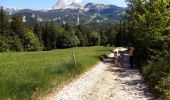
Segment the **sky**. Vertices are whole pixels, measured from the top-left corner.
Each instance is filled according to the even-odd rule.
[[[49,9],[53,7],[58,1],[59,0],[0,0],[0,6],[8,7],[21,8],[37,9]],[[75,1],[76,2],[80,2],[87,3],[91,2],[96,3],[108,4],[112,4],[116,5],[120,7],[126,7],[126,5],[125,0],[64,0],[67,2]]]

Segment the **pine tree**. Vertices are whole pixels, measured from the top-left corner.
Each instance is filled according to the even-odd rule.
[[[7,34],[8,30],[7,27],[8,29],[8,24],[7,17],[3,9],[3,7],[1,7],[0,10],[0,35],[5,36],[9,35]]]
[[[52,49],[51,42],[51,35],[49,31],[50,26],[49,23],[46,22],[44,27],[43,25],[43,32],[42,39],[44,43],[45,50],[51,50]]]
[[[24,36],[26,29],[26,25],[22,22],[22,18],[21,17],[17,15],[13,15],[12,17],[11,28],[14,33],[19,36],[19,37],[23,42],[25,40],[22,40],[24,37]]]
[[[109,41],[107,36],[102,28],[100,30],[101,41],[101,45],[107,45]]]
[[[34,27],[34,31],[37,36],[38,36],[40,40],[42,40],[42,36],[43,32],[42,28],[43,28],[41,24],[42,23],[36,23]]]

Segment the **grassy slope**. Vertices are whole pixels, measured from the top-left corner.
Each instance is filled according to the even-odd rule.
[[[10,98],[13,100],[25,100],[34,98],[39,95],[44,93],[44,90],[48,90],[55,86],[57,86],[61,84],[65,81],[69,79],[74,78],[75,76],[80,74],[85,71],[91,67],[99,61],[98,57],[104,54],[106,54],[110,53],[110,48],[106,47],[81,47],[79,48],[63,49],[59,49],[45,52],[41,51],[42,52],[37,52],[5,53],[0,53],[0,98],[4,99],[5,100]],[[77,66],[75,67],[73,62],[72,53],[74,50],[76,55],[77,61]]]

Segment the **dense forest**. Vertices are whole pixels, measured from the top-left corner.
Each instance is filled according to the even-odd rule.
[[[113,45],[116,43],[115,40],[116,35],[121,31],[118,31],[123,29],[124,28],[121,29],[117,26],[123,26],[122,22],[117,23],[116,22],[114,26],[100,27],[98,29],[91,27],[83,25],[72,26],[64,22],[61,26],[57,25],[53,22],[48,21],[46,22],[36,22],[36,24],[32,26],[30,26],[25,22],[23,21],[22,16],[16,15],[18,14],[10,15],[6,15],[4,11],[3,12],[3,7],[1,7],[0,14],[0,50],[1,52],[8,51],[17,51],[15,52],[22,51],[33,51],[46,50],[50,50],[58,48],[66,48],[80,46],[85,46],[106,45]]]

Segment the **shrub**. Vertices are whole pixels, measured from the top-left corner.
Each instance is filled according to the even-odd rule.
[[[170,75],[167,76],[162,78],[161,79],[158,84],[159,85],[157,85],[154,87],[160,91],[162,95],[161,94],[160,99],[166,100],[170,100]]]
[[[156,95],[157,96],[162,100],[170,100],[170,77],[169,73],[170,69],[169,65],[166,59],[159,59],[159,61],[155,62],[151,62],[143,67],[143,73],[144,77],[150,88],[150,89],[154,90],[153,91]]]

